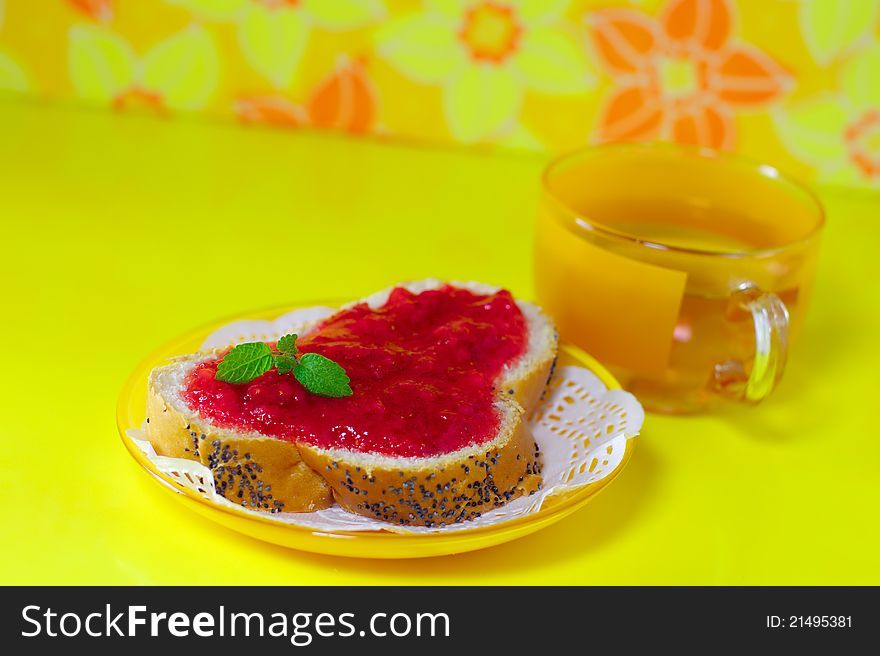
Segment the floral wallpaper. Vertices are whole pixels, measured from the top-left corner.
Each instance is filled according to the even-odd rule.
[[[121,112],[150,112],[169,117],[182,112],[204,112],[291,129],[307,126],[415,140],[558,151],[584,144],[626,140],[665,140],[744,152],[814,181],[880,189],[880,0],[310,0],[0,0],[0,91],[88,103]]]

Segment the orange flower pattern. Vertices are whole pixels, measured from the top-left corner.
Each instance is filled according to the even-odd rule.
[[[780,98],[791,85],[792,78],[781,66],[759,50],[732,40],[732,7],[728,0],[671,0],[657,22],[637,10],[611,9],[589,13],[587,19],[598,60],[615,79],[616,88],[606,102],[599,120],[598,141],[613,141],[661,139],[716,148],[732,148],[735,142],[734,112],[740,108],[765,106]]]
[[[793,2],[758,0],[61,0],[41,4],[32,0],[0,0],[0,93],[26,94],[172,118],[183,112],[206,113],[284,128],[310,127],[436,143],[443,142],[558,152],[588,143],[636,140],[663,140],[739,151],[811,181],[880,190],[880,0],[801,0]]]
[[[277,96],[250,96],[241,98],[234,103],[234,110],[241,121],[245,123],[261,123],[288,128],[298,127],[307,123],[306,113],[301,106],[297,105],[285,98]]]
[[[880,111],[871,108],[862,115],[845,130],[844,137],[851,161],[865,177],[876,178],[880,177],[880,149],[877,148],[877,144],[880,140]]]
[[[312,124],[324,128],[341,130],[353,133],[365,133],[372,127],[376,109],[376,94],[366,74],[363,64],[359,61],[353,61],[343,58],[337,66],[337,71],[314,90],[307,105],[309,119]]]
[[[102,22],[107,22],[111,20],[113,13],[113,9],[111,0],[68,0],[69,4],[86,16],[94,20]]]
[[[306,125],[349,132],[355,134],[364,134],[374,127],[374,120],[376,113],[376,92],[367,75],[362,61],[349,59],[343,56],[338,61],[336,71],[317,85],[312,91],[304,105],[299,105],[281,96],[257,96],[243,97],[236,101],[234,109],[240,120],[246,123],[263,123],[290,128]]]

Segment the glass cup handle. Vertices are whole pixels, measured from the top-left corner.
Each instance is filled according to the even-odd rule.
[[[755,332],[755,352],[751,369],[747,374],[743,362],[739,360],[729,360],[715,365],[712,385],[715,391],[728,398],[749,403],[757,403],[769,395],[782,377],[787,359],[789,319],[788,310],[779,297],[772,293],[764,292],[752,285],[746,285],[737,290],[729,299],[727,317],[734,320],[751,316]]]

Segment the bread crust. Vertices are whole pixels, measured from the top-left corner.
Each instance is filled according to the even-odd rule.
[[[522,419],[535,409],[552,371],[556,355],[556,333],[551,322],[535,306],[517,301],[529,321],[529,331],[541,329],[542,335],[532,335],[530,358],[500,376],[495,396],[503,418],[499,436],[484,445],[464,449],[438,458],[377,458],[364,454],[318,448],[258,434],[244,434],[211,426],[174,399],[176,393],[164,380],[173,370],[179,379],[183,367],[192,366],[213,354],[196,354],[151,372],[148,393],[146,435],[159,455],[197,460],[212,471],[217,493],[247,508],[271,512],[310,512],[331,506],[334,500],[351,512],[403,525],[437,526],[468,520],[524,494],[529,494],[540,487],[540,454]],[[445,283],[429,280],[401,285],[416,293]],[[492,293],[499,289],[473,283],[449,283],[479,293]],[[375,306],[383,304],[390,289],[364,299]]]
[[[505,394],[521,405],[525,412],[525,418],[529,417],[537,407],[555,368],[557,352],[554,344],[553,350],[536,359],[525,374],[514,378],[510,377],[502,382],[501,395]]]
[[[443,458],[439,466],[431,459],[380,459],[378,463],[355,454],[330,452],[304,445],[300,447],[304,460],[329,483],[337,502],[351,512],[400,525],[443,526],[473,519],[524,494],[531,494],[541,487],[540,456],[534,440],[521,419],[522,409],[512,401],[503,437],[495,440],[479,449],[464,449]]]
[[[194,460],[208,467],[212,472],[217,493],[242,507],[274,513],[281,512],[309,512],[333,506],[332,492],[326,481],[304,462],[296,445],[283,440],[262,436],[237,435],[202,422],[193,415],[187,416],[163,398],[158,383],[161,368],[151,374],[148,392],[146,436],[159,455]]]

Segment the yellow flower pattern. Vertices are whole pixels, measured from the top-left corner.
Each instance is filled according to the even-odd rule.
[[[284,88],[289,85],[305,49],[312,24],[331,31],[352,29],[375,20],[383,14],[383,8],[379,0],[166,0],[191,11],[195,17],[208,20],[231,21],[237,24],[239,44],[248,62],[278,88]]]
[[[412,79],[423,84],[439,84],[445,87],[443,102],[444,111],[452,136],[459,141],[468,143],[492,137],[513,128],[526,90],[550,94],[582,94],[591,88],[593,79],[587,69],[586,54],[575,38],[559,27],[559,19],[569,3],[565,0],[431,0],[424,12],[391,21],[378,32],[376,41],[379,54]]]
[[[775,115],[777,131],[790,150],[814,167],[818,179],[823,182],[853,185],[868,184],[880,187],[880,45],[874,45],[861,51],[847,63],[840,75],[841,94],[826,93],[804,102],[783,106]]]
[[[663,139],[699,143],[744,152],[806,179],[880,190],[880,0],[807,0],[769,3],[764,0],[213,0],[0,0],[0,95],[26,93],[57,99],[72,98],[118,111],[203,112],[293,129],[306,125],[409,139],[552,151],[614,139]]]
[[[72,27],[70,31],[69,56],[70,76],[76,95],[87,101],[103,104],[110,104],[122,110],[133,103],[143,103],[158,109],[197,110],[205,107],[218,83],[219,75],[217,53],[210,36],[200,27],[193,26],[156,44],[140,58],[124,39],[105,28],[85,24]]]

